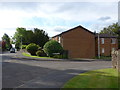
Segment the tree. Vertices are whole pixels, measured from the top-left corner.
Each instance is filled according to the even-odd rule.
[[[0,46],[1,44],[0,48],[2,49],[3,52],[6,48],[6,44],[5,41],[0,41]]]
[[[34,34],[32,30],[28,30],[26,31],[25,40],[25,44],[23,45],[27,45],[31,43],[34,43],[33,37],[34,39]]]
[[[34,28],[34,38],[33,36],[34,43],[38,44],[40,47],[43,47],[46,42],[50,40],[49,39],[48,34],[44,31],[37,28]]]
[[[25,44],[26,40],[25,42],[25,38],[27,34],[26,33],[26,29],[21,27],[22,28],[17,28],[13,38],[15,41],[15,45],[18,49],[19,47],[20,49],[21,43],[24,44]]]
[[[105,33],[118,36],[118,46],[120,49],[120,25],[117,23],[113,23],[113,24],[108,26],[108,27],[103,28],[103,31],[102,29],[100,33]]]
[[[47,55],[51,57],[54,56],[54,53],[62,53],[63,49],[63,46],[62,48],[61,44],[54,40],[50,40],[52,41],[48,41],[44,46],[44,50]]]
[[[31,43],[34,43],[40,46],[41,47],[43,47],[45,43],[49,40],[49,38],[46,32],[37,28],[34,28],[33,32],[32,30],[26,30],[26,28],[24,28],[20,27],[22,28],[17,28],[15,34],[14,33],[14,38],[13,38],[16,42],[17,47],[20,47],[22,42],[23,45],[27,45]]]
[[[5,49],[6,49],[10,50],[12,46],[10,43],[10,39],[8,35],[5,33],[2,38],[2,41],[5,41],[6,44]]]

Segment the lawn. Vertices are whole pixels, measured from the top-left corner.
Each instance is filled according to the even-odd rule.
[[[33,56],[27,53],[22,53],[23,56],[31,57],[38,58],[43,58],[52,59],[54,58],[49,57],[45,57]]]
[[[111,59],[111,56],[100,56],[100,58],[98,57],[93,58],[95,59]]]
[[[77,76],[68,81],[63,87],[64,88],[118,88],[118,74],[117,70],[110,68],[106,69],[103,69],[91,71],[84,73],[80,74]]]

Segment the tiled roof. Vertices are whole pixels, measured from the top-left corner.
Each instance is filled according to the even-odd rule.
[[[57,36],[59,36],[63,34],[73,30],[77,28],[81,28],[88,32],[92,34],[94,34],[94,33],[85,28],[80,25],[78,26],[73,28],[63,32],[59,34],[52,37],[53,38]]]
[[[99,34],[99,37],[102,38],[117,38],[117,36],[108,34]],[[97,34],[96,32],[95,37],[98,37],[98,33]]]

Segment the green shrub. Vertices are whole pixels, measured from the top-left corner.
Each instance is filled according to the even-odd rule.
[[[36,53],[39,47],[37,47],[39,46],[33,43],[32,43],[28,45],[27,44],[26,50],[32,55],[36,55]]]
[[[26,49],[26,46],[28,45],[22,45],[22,49]]]
[[[50,40],[52,41],[48,41],[44,46],[44,50],[47,55],[51,57],[54,56],[54,53],[61,53],[63,50],[62,46],[61,45],[61,44],[54,40]]]
[[[54,55],[53,58],[63,59],[63,56],[61,55]]]
[[[42,50],[38,50],[36,53],[37,56],[43,57],[47,56],[45,52]]]

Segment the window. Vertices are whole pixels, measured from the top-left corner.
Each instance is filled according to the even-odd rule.
[[[101,38],[101,43],[104,44],[104,38]]]
[[[102,53],[104,53],[105,52],[103,47],[102,49]]]
[[[60,35],[58,38],[58,42],[60,43],[61,39]]]
[[[112,38],[111,41],[112,44],[115,44],[116,43],[116,39]]]

